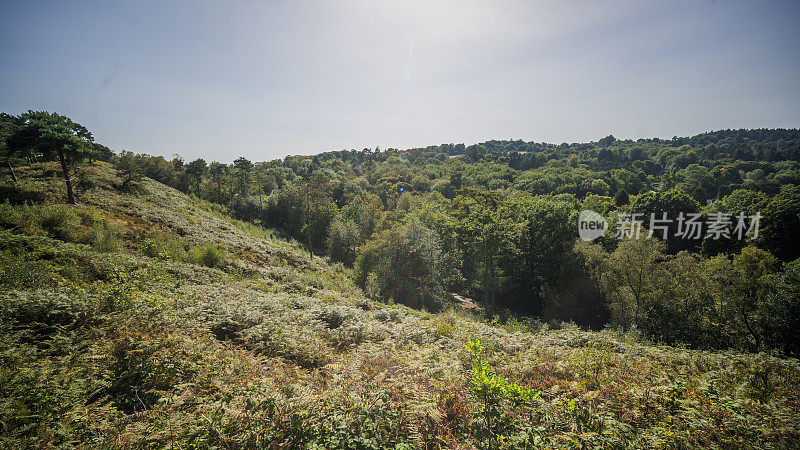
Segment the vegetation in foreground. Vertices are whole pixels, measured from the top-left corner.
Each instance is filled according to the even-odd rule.
[[[0,446],[12,448],[62,446],[138,447],[407,448],[489,448],[617,446],[794,447],[800,444],[799,367],[797,361],[758,353],[710,352],[645,343],[634,332],[584,331],[575,326],[496,316],[490,319],[448,309],[435,314],[368,299],[350,279],[350,270],[310,255],[302,246],[275,237],[272,232],[226,217],[224,210],[143,177],[132,194],[124,182],[125,173],[99,161],[82,168],[94,187],[76,206],[61,204],[63,196],[51,162],[15,168],[18,181],[2,188],[9,203],[0,208],[0,293]]]

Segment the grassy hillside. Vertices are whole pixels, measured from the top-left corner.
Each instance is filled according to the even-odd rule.
[[[64,446],[136,447],[399,448],[465,448],[609,445],[613,446],[792,447],[800,446],[800,364],[762,354],[715,353],[655,345],[609,331],[595,332],[512,319],[499,323],[453,309],[437,314],[371,301],[351,281],[349,270],[327,262],[261,228],[231,219],[217,207],[146,178],[139,190],[124,192],[112,166],[98,161],[84,170],[97,187],[82,194],[79,206],[62,205],[61,183],[47,164],[17,169],[18,183],[2,187],[5,198],[32,200],[28,205],[0,205],[0,446],[10,448]]]

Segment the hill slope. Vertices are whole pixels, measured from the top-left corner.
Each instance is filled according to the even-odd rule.
[[[560,329],[512,320],[501,325],[455,311],[433,314],[370,300],[350,281],[348,270],[316,257],[262,229],[231,219],[221,210],[147,178],[137,192],[120,192],[114,170],[104,162],[86,168],[98,187],[82,195],[82,206],[58,205],[60,185],[48,165],[22,168],[18,185],[4,188],[14,198],[42,198],[43,204],[1,206],[0,381],[0,446],[9,447],[68,445],[183,447],[389,448],[583,445],[788,447],[800,445],[800,397],[795,389],[800,379],[798,362],[759,355],[694,351],[647,344],[610,331],[590,332],[567,326]],[[464,345],[472,341],[472,354]]]

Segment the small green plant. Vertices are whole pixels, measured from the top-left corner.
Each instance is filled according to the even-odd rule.
[[[155,258],[163,260],[182,261],[187,261],[187,244],[181,240],[165,233],[155,233],[144,240],[140,246],[139,251],[146,256],[151,258]]]
[[[112,252],[117,251],[121,248],[122,244],[117,228],[110,224],[104,219],[95,222],[92,227],[87,239],[89,244],[97,251],[104,252]]]
[[[164,273],[158,269],[145,266],[136,268],[127,267],[119,265],[112,268],[108,276],[109,282],[100,305],[101,309],[107,312],[119,311],[124,309],[145,306],[160,306],[166,302],[165,296],[159,291],[151,288],[166,279]]]
[[[587,387],[591,390],[598,390],[604,384],[604,373],[609,362],[613,357],[613,347],[607,343],[599,342],[593,342],[584,347],[578,354],[578,358],[579,370],[585,381]]]
[[[541,392],[532,390],[528,387],[524,387],[500,374],[497,374],[484,357],[482,343],[477,339],[470,339],[464,347],[469,351],[472,361],[472,374],[470,388],[470,393],[480,404],[485,426],[485,433],[489,439],[490,445],[503,438],[505,432],[510,431],[511,421],[509,410],[520,408],[531,408]]]
[[[222,247],[213,243],[207,243],[191,248],[189,251],[188,258],[190,262],[212,268],[218,268],[223,266],[227,257],[225,249]]]

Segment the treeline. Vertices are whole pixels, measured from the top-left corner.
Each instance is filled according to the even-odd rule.
[[[433,309],[440,307],[451,292],[476,298],[492,315],[508,311],[549,319],[571,321],[594,328],[613,326],[638,332],[650,339],[705,348],[737,348],[755,351],[769,350],[796,355],[800,352],[795,330],[800,312],[800,233],[800,132],[796,130],[724,130],[686,138],[617,140],[612,135],[591,143],[553,144],[518,141],[490,141],[474,145],[452,144],[405,150],[345,150],[257,163],[240,156],[232,164],[137,154],[100,152],[89,138],[86,146],[21,139],[20,130],[32,127],[44,112],[4,117],[4,154],[9,167],[57,157],[56,146],[86,150],[78,155],[107,158],[117,166],[121,189],[135,189],[140,176],[147,176],[192,195],[226,206],[233,216],[279,230],[303,243],[312,254],[323,255],[352,268],[355,281],[373,297]],[[639,214],[644,218],[664,214],[699,214],[702,234],[699,239],[616,239],[617,222],[623,214]],[[761,215],[759,234],[718,239],[707,235],[712,219],[718,213]],[[587,208],[603,214],[612,225],[605,236],[590,244],[577,240],[577,214]]]

